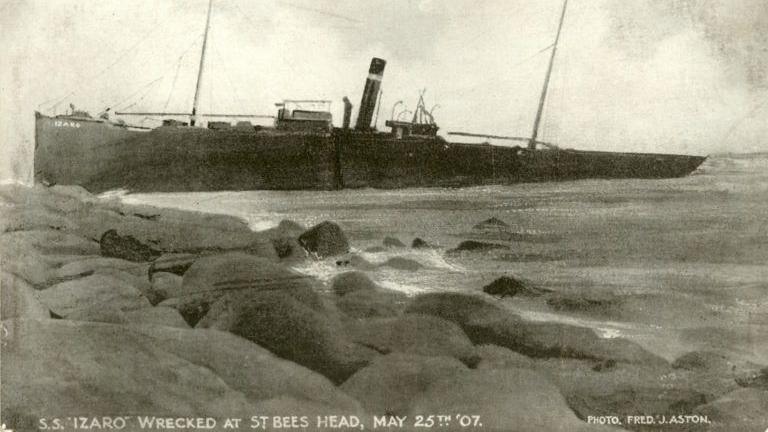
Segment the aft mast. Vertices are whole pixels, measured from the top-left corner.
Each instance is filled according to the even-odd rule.
[[[532,150],[536,148],[538,132],[542,116],[547,94],[555,57],[560,36],[565,16],[568,0],[564,0],[562,11],[557,31],[555,40],[553,44],[549,63],[543,86],[536,116],[534,122],[532,134],[527,147]]]
[[[197,112],[203,72],[206,51],[208,35],[210,24],[211,13],[213,0],[209,0],[209,2],[205,28],[202,48],[200,61],[193,104],[190,120],[190,126],[194,126],[196,122]]]

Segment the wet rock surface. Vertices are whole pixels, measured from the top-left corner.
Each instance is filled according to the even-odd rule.
[[[340,227],[336,224],[332,222],[326,221],[315,226],[306,231],[298,237],[299,243],[309,252],[320,258],[344,254],[349,252],[349,243],[346,236]]]

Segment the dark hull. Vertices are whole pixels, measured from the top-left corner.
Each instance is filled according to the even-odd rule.
[[[148,132],[133,131],[106,123],[91,121],[82,123],[80,127],[56,127],[54,118],[38,115],[36,132],[35,179],[45,183],[78,184],[93,192],[121,189],[137,192],[241,190],[295,190],[359,188],[449,187],[594,178],[668,178],[685,176],[697,168],[706,158],[695,156],[578,151],[572,150],[529,150],[517,147],[449,143],[439,138],[394,139],[391,135],[337,131],[331,134],[280,133],[275,131],[217,130],[183,127],[161,127]]]

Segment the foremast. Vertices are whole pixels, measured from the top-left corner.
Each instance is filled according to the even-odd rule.
[[[568,0],[564,0],[562,11],[554,43],[553,44],[550,58],[543,86],[535,119],[531,136],[528,145],[528,149],[535,149],[536,147],[539,128],[548,91],[549,84],[555,57],[567,8]]]
[[[190,126],[194,126],[197,118],[197,112],[202,80],[205,59],[210,22],[213,0],[209,0],[206,22],[199,66],[196,85],[196,88],[193,101],[193,105],[190,120]]]

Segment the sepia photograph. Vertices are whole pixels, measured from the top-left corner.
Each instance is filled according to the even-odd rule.
[[[155,431],[610,432],[763,432],[768,430],[768,2],[753,0],[0,0],[0,363],[0,432]]]

